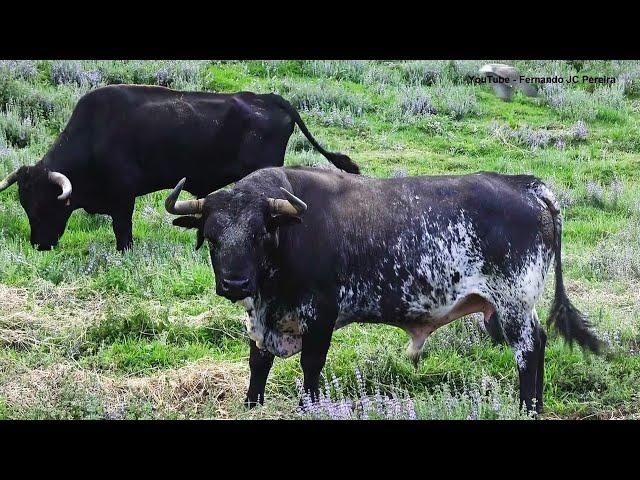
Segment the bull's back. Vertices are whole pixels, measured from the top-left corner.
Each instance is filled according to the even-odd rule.
[[[278,109],[272,109],[262,96],[246,92],[235,94],[221,94],[205,92],[181,92],[162,87],[120,85],[100,88],[87,94],[79,101],[64,134],[69,138],[90,138],[88,160],[103,171],[119,171],[134,181],[137,195],[173,186],[181,177],[188,177],[187,189],[197,194],[204,194],[238,179],[248,173],[252,167],[238,164],[238,159],[247,143],[258,137],[266,143],[275,138],[280,143],[288,141],[292,121]]]
[[[363,268],[378,269],[396,251],[399,263],[410,258],[413,263],[426,253],[438,260],[438,248],[451,252],[453,243],[472,243],[485,262],[500,265],[506,257],[517,258],[536,247],[540,240],[544,220],[542,208],[526,185],[536,180],[532,177],[516,177],[482,173],[462,176],[407,177],[395,179],[377,179],[341,173],[286,169],[294,189],[309,206],[303,225],[298,226],[295,231],[305,239],[299,243],[312,247],[309,256],[323,255],[328,247],[334,260],[345,271]]]

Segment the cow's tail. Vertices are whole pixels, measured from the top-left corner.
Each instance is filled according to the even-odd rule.
[[[273,94],[271,99],[288,113],[315,149],[337,167],[349,173],[359,174],[360,170],[357,164],[352,161],[348,156],[340,153],[330,152],[324,149],[311,134],[296,109],[286,100],[280,96]]]
[[[563,280],[561,253],[562,219],[558,205],[548,188],[543,187],[544,192],[539,192],[539,197],[547,205],[553,220],[555,275],[555,294],[548,320],[548,326],[554,325],[557,331],[571,344],[575,341],[583,348],[596,353],[600,352],[602,343],[591,330],[591,325],[587,319],[571,302],[567,296]]]

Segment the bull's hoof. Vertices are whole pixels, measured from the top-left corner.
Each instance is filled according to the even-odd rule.
[[[247,396],[244,401],[244,405],[246,409],[252,409],[260,405],[264,405],[264,396],[258,396],[250,398],[251,397]]]

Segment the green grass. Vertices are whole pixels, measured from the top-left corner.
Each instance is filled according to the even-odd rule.
[[[184,88],[233,91],[279,92],[303,109],[301,114],[316,138],[329,149],[349,154],[370,176],[456,174],[487,170],[509,173],[534,173],[565,194],[563,243],[565,279],[571,300],[590,316],[598,331],[612,341],[609,353],[596,357],[569,348],[552,333],[546,357],[545,418],[639,418],[640,334],[640,270],[633,270],[640,257],[640,190],[640,115],[635,98],[579,85],[571,93],[571,108],[560,109],[518,94],[510,104],[498,100],[488,88],[461,86],[461,74],[476,67],[474,62],[415,63],[409,62],[366,62],[354,63],[283,61],[165,63],[81,61],[82,69],[102,71],[103,81],[154,81],[158,69],[166,67]],[[267,387],[267,406],[248,413],[242,409],[243,394],[248,382],[248,347],[241,308],[215,295],[212,272],[206,250],[196,251],[193,233],[174,228],[163,207],[165,191],[138,198],[134,218],[134,248],[123,255],[117,253],[109,219],[75,211],[56,251],[38,253],[28,244],[29,225],[13,187],[0,194],[0,418],[295,418],[300,374],[298,358],[276,359]],[[324,376],[336,375],[346,390],[357,396],[356,367],[363,373],[368,393],[399,390],[413,397],[420,418],[517,418],[517,374],[512,353],[504,346],[495,346],[477,330],[473,319],[463,319],[436,332],[429,340],[423,360],[416,369],[404,355],[408,337],[391,326],[353,325],[335,332]],[[19,79],[0,68],[0,111],[8,101],[14,106],[0,120],[0,177],[22,164],[33,164],[44,154],[88,86],[53,85],[52,62],[36,62],[36,75]],[[571,128],[584,110],[588,135],[585,141],[568,142],[562,150],[552,144],[537,149],[493,134],[493,124],[558,131]],[[399,98],[411,79],[421,79],[419,90],[434,99],[438,114],[399,116]],[[286,156],[286,164],[324,164],[324,158],[307,148],[296,131]],[[637,63],[583,62],[584,72],[617,75],[638,70]],[[557,69],[582,74],[569,64],[519,61],[516,65],[526,73]],[[545,319],[551,300],[553,279],[550,274],[538,314]],[[473,108],[456,108],[460,95],[471,95]],[[602,199],[590,193],[590,184],[600,185]],[[23,125],[21,115],[31,115],[30,123]],[[623,189],[614,195],[616,181]]]

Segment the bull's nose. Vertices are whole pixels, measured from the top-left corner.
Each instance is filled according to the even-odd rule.
[[[231,279],[227,278],[221,280],[220,285],[221,288],[219,294],[229,298],[236,299],[242,299],[250,296],[249,287],[251,282],[247,279]]]
[[[222,279],[222,285],[225,289],[232,290],[246,290],[249,285],[249,279]]]

